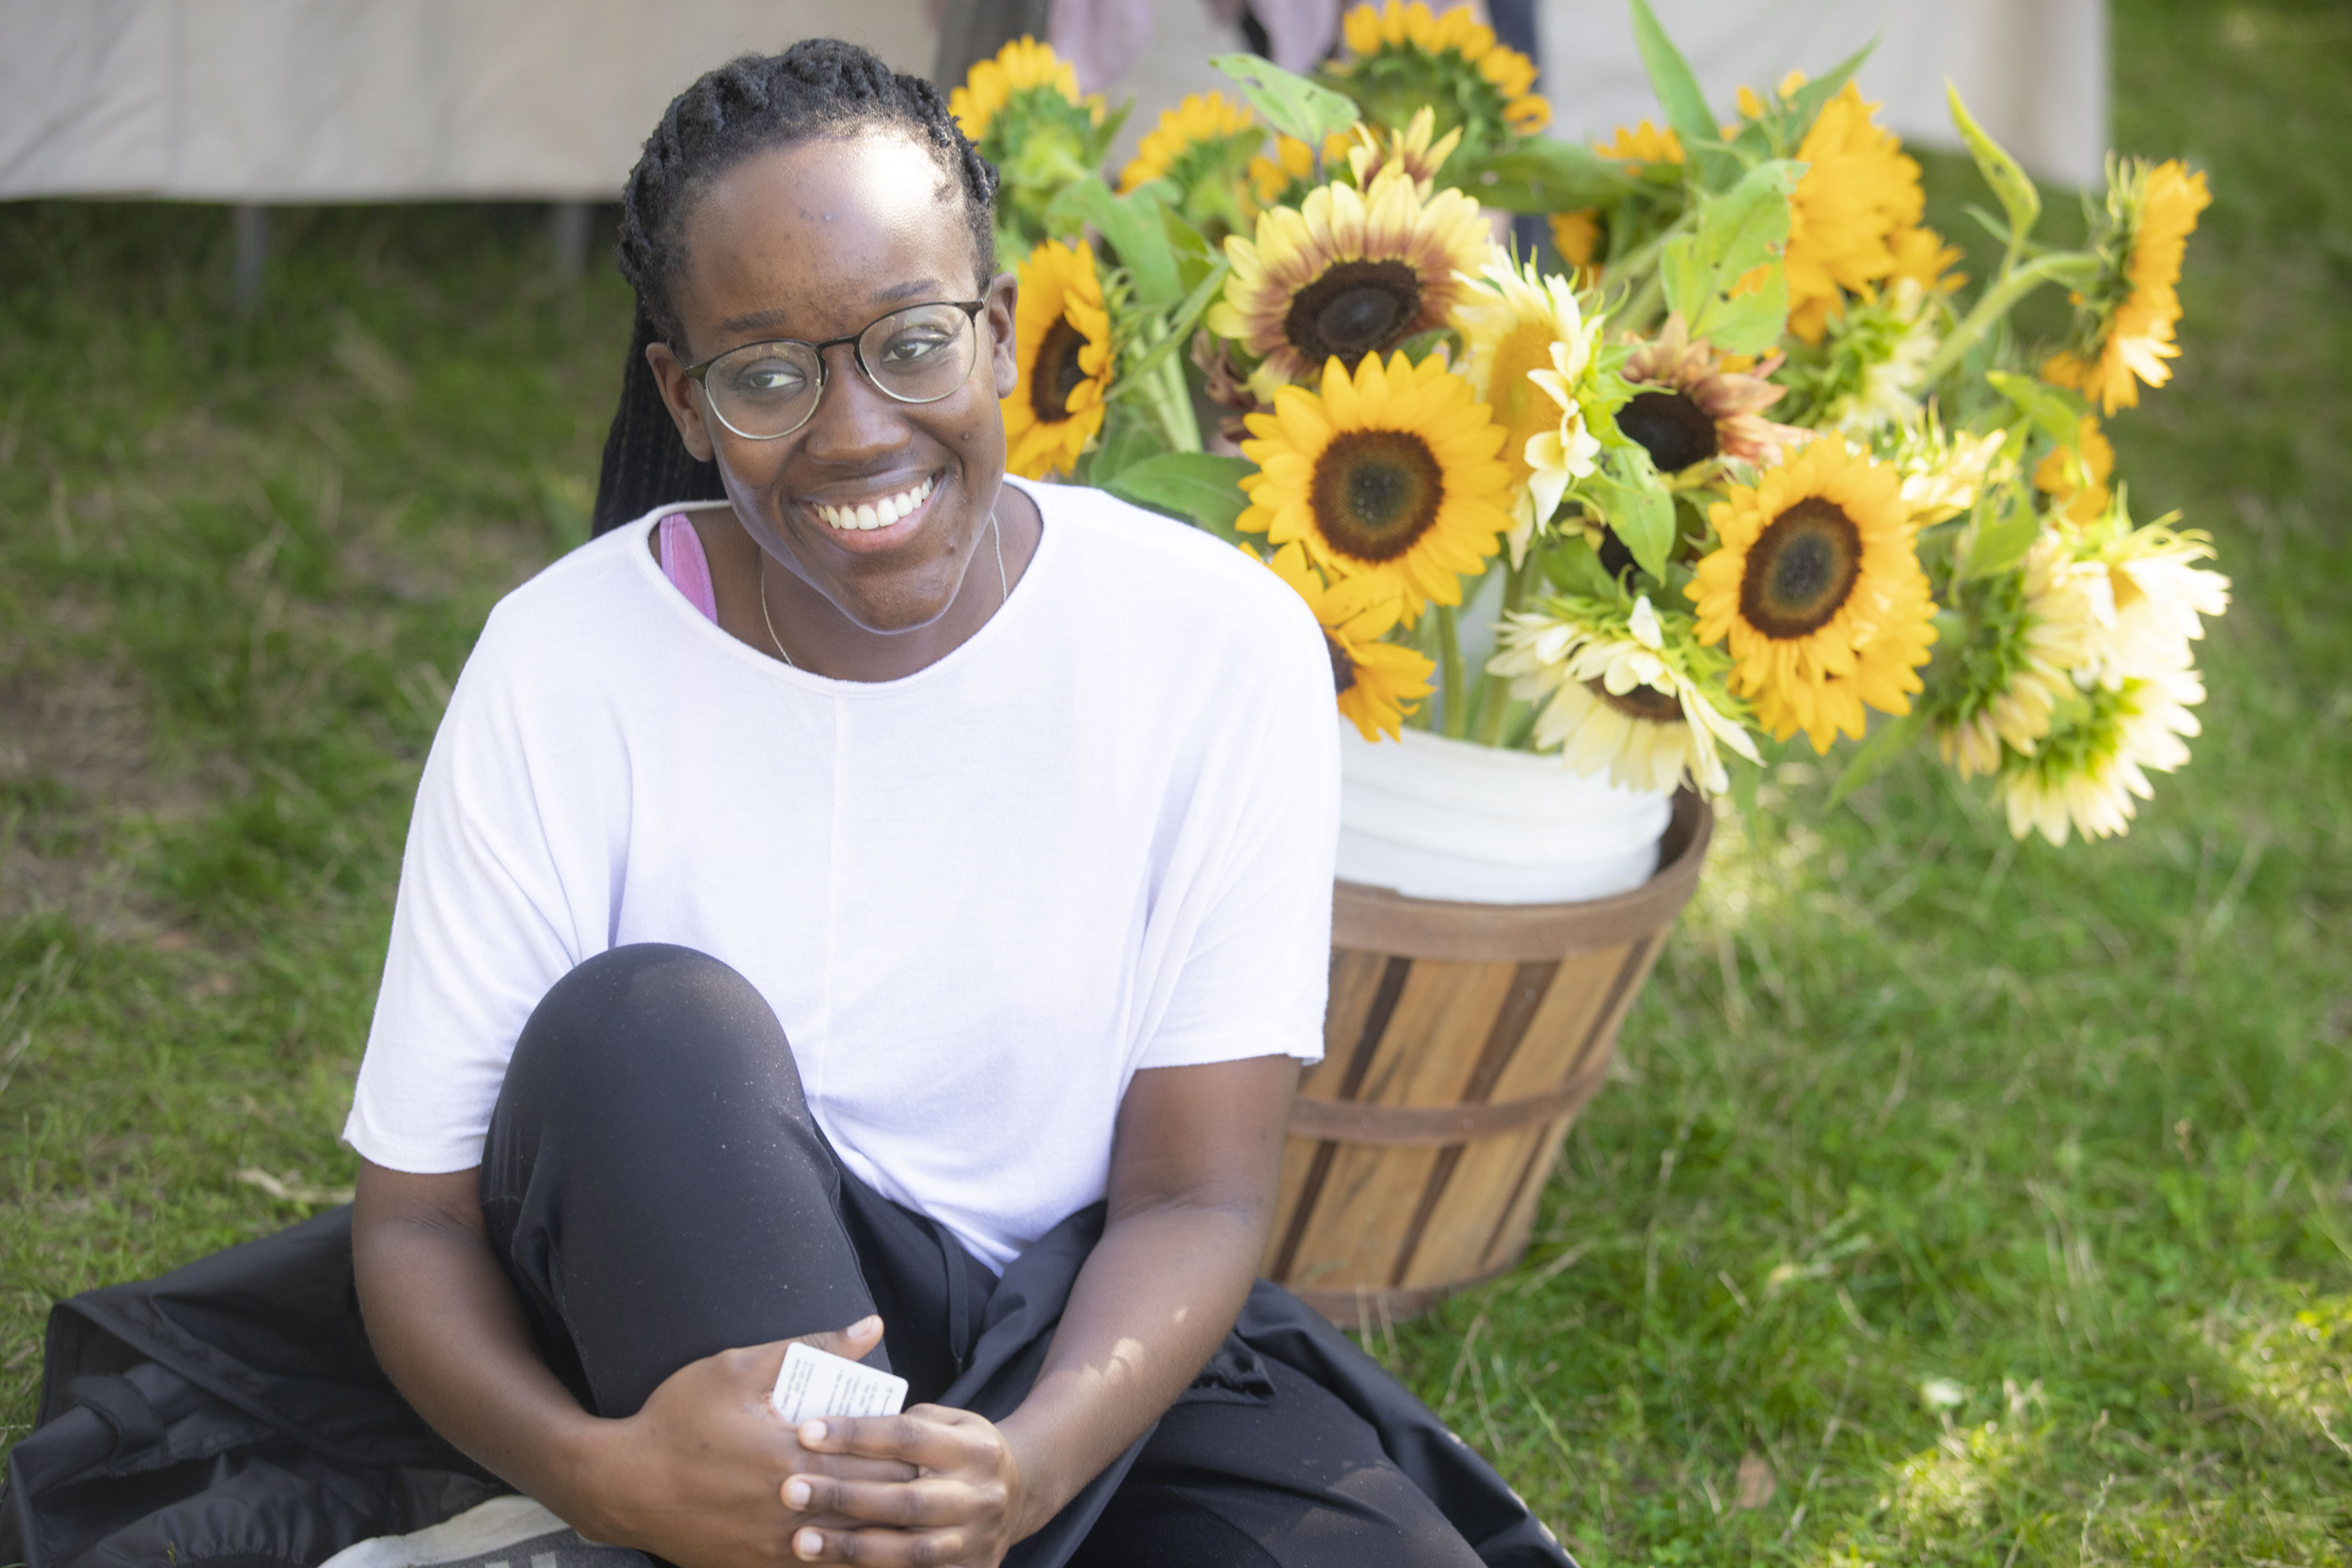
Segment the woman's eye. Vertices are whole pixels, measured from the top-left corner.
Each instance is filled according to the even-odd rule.
[[[739,390],[751,394],[771,395],[789,393],[798,389],[805,383],[805,377],[801,368],[787,360],[756,360],[738,370],[730,379]]]
[[[909,329],[894,335],[885,345],[882,356],[887,361],[902,364],[915,360],[936,352],[947,344],[949,336],[932,328]]]

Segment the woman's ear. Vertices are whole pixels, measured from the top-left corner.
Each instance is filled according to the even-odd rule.
[[[692,382],[667,342],[650,342],[644,352],[684,446],[699,463],[713,460],[714,444]]]
[[[1018,285],[1016,276],[1009,271],[997,274],[988,284],[986,317],[990,330],[994,386],[999,399],[1010,396],[1019,385],[1019,367],[1015,323]]]

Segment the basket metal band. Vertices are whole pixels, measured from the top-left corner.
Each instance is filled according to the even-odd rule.
[[[1446,1147],[1505,1134],[1546,1123],[1577,1111],[1597,1088],[1609,1064],[1604,1062],[1544,1093],[1496,1102],[1429,1106],[1407,1106],[1302,1097],[1293,1101],[1287,1128],[1290,1135],[1343,1143],[1393,1147]]]

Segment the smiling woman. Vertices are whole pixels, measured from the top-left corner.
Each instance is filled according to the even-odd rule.
[[[620,255],[640,309],[592,539],[499,604],[455,686],[418,790],[378,1004],[345,1134],[362,1156],[349,1257],[367,1340],[405,1405],[487,1473],[550,1508],[582,1535],[693,1568],[771,1563],[1564,1565],[1567,1559],[1486,1465],[1296,1298],[1254,1278],[1298,1066],[1320,1056],[1336,821],[1335,641],[1284,580],[1205,535],[1087,490],[1007,480],[1006,414],[1023,353],[1063,365],[1025,431],[1074,421],[1089,384],[1087,250],[1073,251],[1041,325],[992,255],[993,178],[927,85],[823,40],[713,71],[671,105],[628,186]],[[269,1501],[249,1476],[138,1521],[166,1555],[314,1562],[340,1529]],[[892,1370],[915,1402],[898,1415],[782,1422],[768,1399],[794,1340]],[[1373,527],[1417,527],[1411,467],[1368,465],[1352,501]],[[399,1528],[438,1522],[430,1498],[409,1497]],[[1375,633],[1336,603],[1337,638]]]

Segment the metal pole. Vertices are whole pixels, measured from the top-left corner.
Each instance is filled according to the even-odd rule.
[[[552,203],[550,210],[550,232],[554,267],[558,277],[566,280],[578,279],[584,273],[592,222],[591,203],[574,200]]]
[[[267,258],[269,221],[268,209],[261,204],[237,204],[231,209],[234,250],[231,284],[232,304],[239,312],[249,311],[259,300]]]

